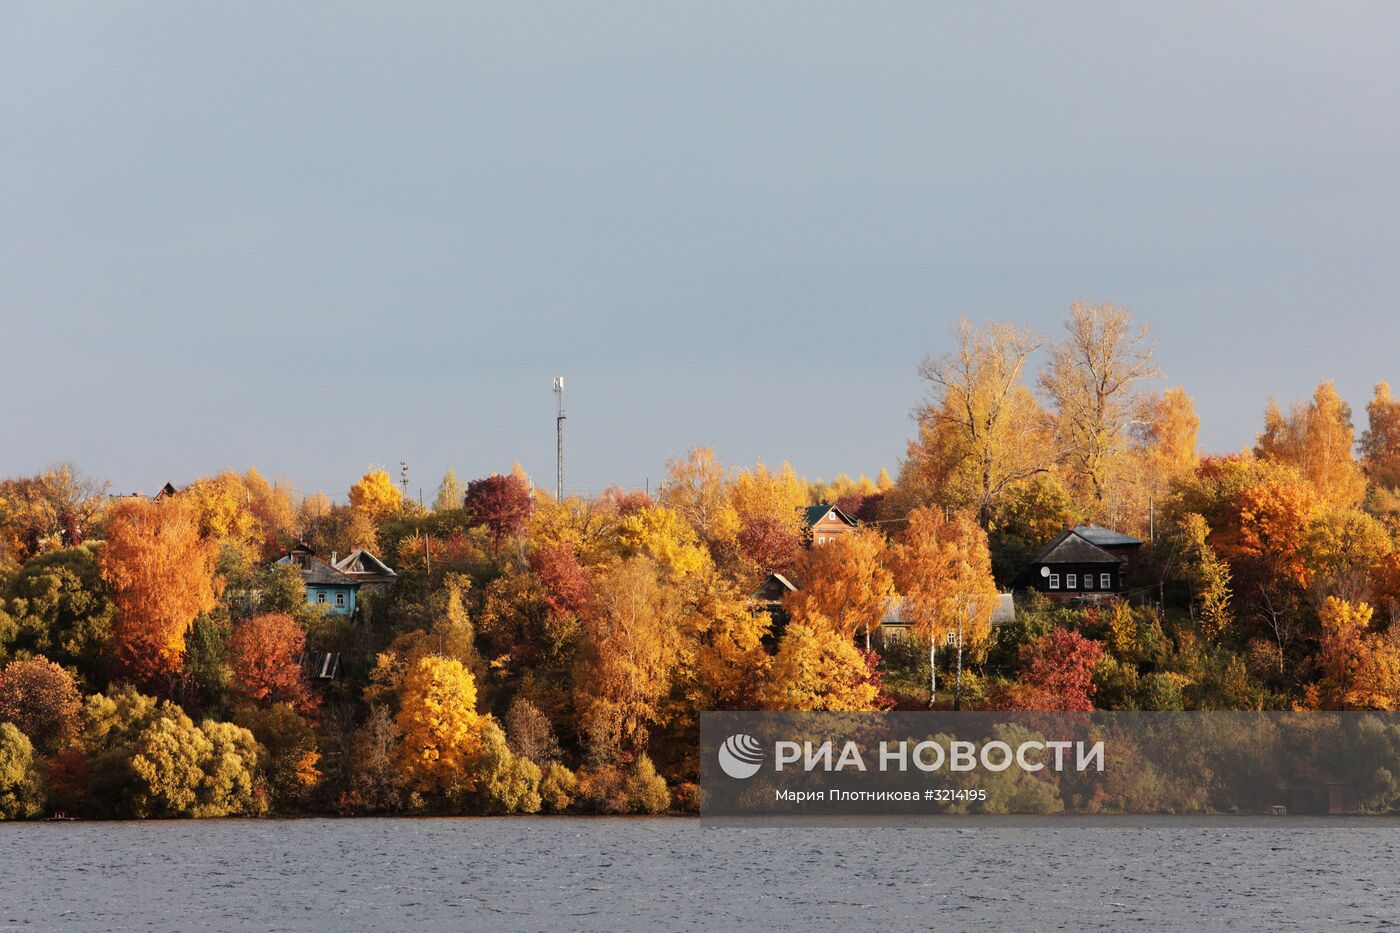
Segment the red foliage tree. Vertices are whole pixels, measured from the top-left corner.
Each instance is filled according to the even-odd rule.
[[[884,679],[884,673],[880,668],[881,656],[877,651],[856,649],[864,660],[869,673],[868,681],[877,691],[876,699],[872,705],[875,710],[885,711],[892,710],[895,705],[894,699],[887,694]]]
[[[82,706],[82,697],[71,674],[57,664],[40,655],[31,659],[12,661],[0,670],[0,722],[10,721],[39,748],[51,750],[63,747],[76,738]]]
[[[235,628],[229,642],[229,659],[233,674],[233,689],[244,698],[263,707],[279,702],[290,703],[303,713],[313,710],[319,703],[297,658],[305,648],[305,631],[288,615],[277,613],[268,613],[253,617]]]
[[[1104,655],[1103,645],[1071,631],[1058,627],[1030,644],[1023,646],[1019,654],[1022,671],[1019,688],[1002,698],[1001,706],[1009,709],[1051,711],[1094,711],[1092,697],[1096,689],[1092,681],[1094,667]]]
[[[863,494],[858,492],[852,492],[838,498],[835,504],[841,511],[858,521],[865,522],[874,522],[878,517],[879,507],[884,498],[884,493]]]
[[[564,543],[558,543],[537,549],[529,554],[529,564],[546,590],[545,601],[553,612],[584,615],[593,604],[594,594],[591,582],[577,560],[573,548]]]
[[[61,812],[80,810],[86,798],[90,777],[90,768],[85,755],[79,747],[74,746],[59,750],[45,767],[45,782],[48,789],[48,802],[51,809]]]
[[[630,490],[620,486],[609,486],[598,496],[597,505],[606,512],[621,517],[625,517],[644,508],[651,508],[656,501],[644,490]]]
[[[737,537],[741,553],[764,571],[787,572],[796,564],[801,554],[799,538],[793,533],[789,523],[774,515],[760,514],[747,519]]]
[[[492,476],[472,481],[468,485],[464,503],[472,525],[486,525],[497,548],[506,539],[518,533],[530,517],[533,507],[533,500],[529,489],[519,477],[512,474]]]

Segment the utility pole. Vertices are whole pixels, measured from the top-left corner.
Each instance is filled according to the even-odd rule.
[[[556,500],[562,502],[563,498],[564,478],[564,442],[563,437],[565,416],[563,404],[564,378],[560,376],[555,378],[553,384],[553,391],[556,395],[557,404],[556,423]]]

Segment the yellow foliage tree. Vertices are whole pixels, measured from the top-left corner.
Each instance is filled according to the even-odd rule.
[[[885,566],[885,542],[883,534],[869,528],[862,528],[852,533],[835,537],[832,543],[813,547],[807,551],[800,574],[801,587],[783,600],[790,614],[820,615],[831,621],[837,631],[851,639],[863,631],[866,650],[870,650],[871,633],[880,623],[894,595],[893,575]]]
[[[1400,648],[1390,639],[1366,634],[1374,611],[1365,603],[1355,604],[1329,596],[1320,613],[1322,635],[1318,660],[1324,675],[1317,688],[1317,699],[1326,709],[1395,711],[1400,693]]]
[[[386,516],[399,510],[402,503],[402,495],[386,471],[371,469],[356,483],[350,488],[349,497],[351,507],[371,520],[377,522]]]
[[[651,559],[635,556],[616,565],[595,582],[596,607],[585,621],[574,673],[575,704],[580,713],[581,728],[595,762],[607,765],[623,750],[639,751],[645,748],[650,726],[661,718],[661,702],[670,690],[680,649],[675,588],[663,584]]]
[[[695,532],[678,511],[662,506],[641,508],[619,521],[617,536],[623,557],[644,556],[652,561],[668,575],[678,578],[693,574],[709,565],[709,556],[697,538]]]
[[[479,749],[481,717],[476,710],[476,688],[474,678],[460,661],[430,655],[421,657],[409,668],[401,693],[397,725],[403,737],[400,749],[400,763],[406,777],[417,790],[427,792],[450,792],[455,789]]]
[[[790,619],[773,662],[772,672],[764,697],[764,708],[785,711],[869,711],[877,708],[878,691],[870,679],[870,672],[865,660],[849,639],[835,630],[829,620],[817,615],[800,615]]]
[[[957,326],[958,349],[942,357],[923,361],[919,376],[931,385],[931,393],[917,411],[921,438],[911,445],[901,482],[924,489],[913,494],[914,502],[941,501],[975,509],[985,528],[990,523],[997,501],[1008,486],[1047,469],[1052,449],[1046,434],[1047,418],[1020,379],[1028,359],[1042,344],[1031,332],[1003,323],[974,324],[962,319]]]
[[[739,532],[739,518],[730,501],[731,472],[719,462],[711,448],[701,446],[690,449],[686,457],[667,461],[667,478],[662,484],[659,495],[662,504],[680,513],[706,544],[732,543]]]
[[[771,658],[763,643],[771,624],[767,612],[752,612],[744,601],[725,593],[710,601],[704,607],[706,627],[695,656],[695,698],[700,708],[712,710],[740,710],[757,708],[771,667]]]
[[[215,476],[200,478],[179,494],[194,507],[198,518],[201,537],[214,542],[231,544],[251,555],[263,536],[261,524],[251,509],[251,495],[241,476],[226,469]]]
[[[1056,438],[1079,492],[1097,504],[1109,493],[1108,475],[1111,465],[1127,444],[1126,429],[1135,421],[1137,384],[1159,375],[1153,360],[1153,348],[1147,341],[1147,327],[1135,328],[1131,311],[1108,303],[1096,305],[1074,302],[1066,322],[1066,337],[1052,346],[1050,364],[1040,377],[1040,385],[1054,405]]]
[[[796,474],[790,463],[784,461],[776,472],[771,472],[761,461],[752,469],[740,470],[734,480],[730,496],[730,504],[743,524],[761,517],[777,519],[785,529],[796,534],[800,528],[802,510],[808,503],[808,483]]]
[[[1259,436],[1255,451],[1259,458],[1296,465],[1313,485],[1325,509],[1347,509],[1359,505],[1365,494],[1365,478],[1352,453],[1355,441],[1351,409],[1338,395],[1331,380],[1319,384],[1310,403],[1294,403],[1288,416],[1284,416],[1275,401],[1271,400],[1265,414],[1265,429]]]

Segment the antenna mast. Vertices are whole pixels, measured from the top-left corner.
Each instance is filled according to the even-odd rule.
[[[560,376],[555,378],[553,384],[553,391],[556,395],[557,404],[556,425],[556,501],[563,501],[564,473],[564,444],[563,437],[565,416],[563,404],[564,378]]]
[[[403,499],[408,499],[408,464],[404,461],[400,461],[400,481],[402,492]]]

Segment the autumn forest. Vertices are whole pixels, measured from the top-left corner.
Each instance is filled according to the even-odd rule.
[[[1122,306],[1076,303],[1052,336],[1004,322],[959,322],[920,367],[926,395],[913,400],[912,440],[892,473],[811,482],[789,464],[732,466],[702,446],[672,460],[655,495],[625,487],[559,501],[519,467],[465,482],[449,470],[428,506],[405,497],[388,473],[371,467],[342,499],[302,492],[255,469],[219,471],[154,495],[115,495],[106,483],[68,464],[0,482],[0,820],[64,814],[116,818],[324,813],[657,813],[698,808],[698,713],[707,710],[1235,710],[1398,709],[1400,702],[1400,407],[1383,381],[1357,415],[1325,380],[1308,399],[1275,401],[1259,386],[1259,433],[1241,451],[1201,453],[1192,396],[1159,371],[1149,329]],[[1121,590],[1092,599],[1054,599],[1025,585],[1024,568],[1048,541],[1084,521],[1142,540],[1141,552]],[[291,552],[326,562],[361,551],[392,567],[392,581],[362,586],[351,608],[319,602]],[[850,532],[818,542],[803,521],[812,505],[832,505],[855,523]],[[792,584],[779,599],[757,596],[773,573]],[[1006,592],[1014,593],[1015,617],[993,617]],[[898,611],[901,638],[881,627]]]

